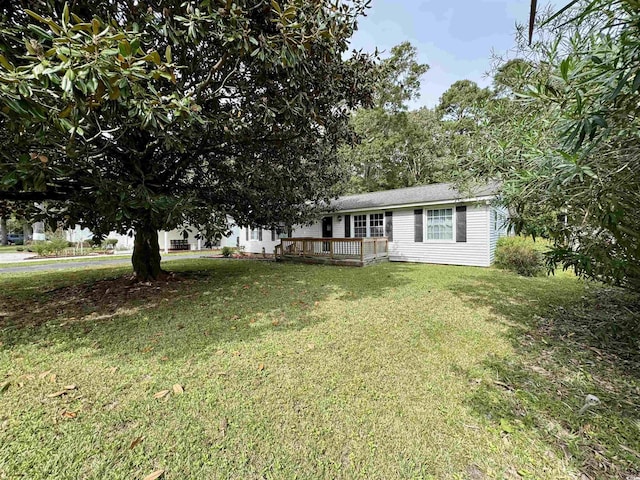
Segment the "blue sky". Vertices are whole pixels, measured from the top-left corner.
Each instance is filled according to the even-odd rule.
[[[377,47],[388,52],[395,45],[408,40],[417,48],[419,61],[430,65],[430,69],[422,79],[421,97],[411,106],[415,108],[425,105],[432,108],[446,89],[456,80],[469,79],[487,87],[492,82],[485,76],[491,65],[491,52],[504,53],[514,45],[515,24],[528,22],[530,0],[373,0],[367,16],[359,21],[359,29],[354,36],[351,44],[353,48],[371,52]]]

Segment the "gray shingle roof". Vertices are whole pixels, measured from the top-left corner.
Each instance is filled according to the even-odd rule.
[[[330,210],[337,211],[362,210],[390,206],[411,205],[424,203],[445,202],[496,195],[499,189],[499,183],[495,182],[487,184],[478,185],[458,191],[452,184],[444,183],[419,186],[340,197],[330,203]]]

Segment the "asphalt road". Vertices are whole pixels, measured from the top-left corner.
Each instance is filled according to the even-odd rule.
[[[127,256],[106,260],[98,260],[74,261],[55,263],[41,264],[35,263],[28,265],[22,263],[18,263],[14,266],[0,268],[0,274],[13,273],[19,273],[45,271],[53,271],[89,268],[97,266],[112,266],[131,265],[131,258]],[[196,253],[192,254],[182,254],[173,256],[171,255],[163,256],[162,262],[187,259],[194,259],[206,257],[207,253]]]

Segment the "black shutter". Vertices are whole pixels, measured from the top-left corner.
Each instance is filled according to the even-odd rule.
[[[388,239],[389,241],[393,241],[393,212],[389,211],[385,212],[385,235]]]
[[[293,231],[291,226],[287,227],[287,236],[288,238],[292,238],[292,231]]]
[[[344,233],[345,238],[350,238],[351,236],[351,215],[346,215],[344,216],[345,228],[345,235]]]
[[[248,227],[246,227],[246,241],[249,241],[250,237],[250,228]]]
[[[276,231],[277,230],[273,229],[271,231],[271,241],[275,241],[276,239]]]
[[[259,228],[258,233],[259,234],[258,237],[259,241],[262,241],[263,239],[263,232],[262,228]]]
[[[456,209],[456,242],[467,242],[467,206],[457,206]]]
[[[423,242],[423,209],[415,209],[414,212],[414,242]]]

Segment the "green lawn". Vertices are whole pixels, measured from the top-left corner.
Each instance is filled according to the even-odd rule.
[[[113,479],[143,478],[155,470],[164,470],[164,479],[237,479],[546,478],[615,478],[638,473],[640,445],[638,335],[619,335],[620,321],[638,321],[637,299],[629,297],[612,325],[605,298],[623,298],[621,293],[588,285],[565,273],[556,277],[524,278],[493,269],[401,264],[386,264],[360,269],[233,260],[180,260],[165,266],[180,273],[178,281],[127,287],[118,278],[130,269],[122,268],[15,275],[0,278],[0,456],[0,478]],[[579,415],[586,394],[596,394],[603,403]]]

